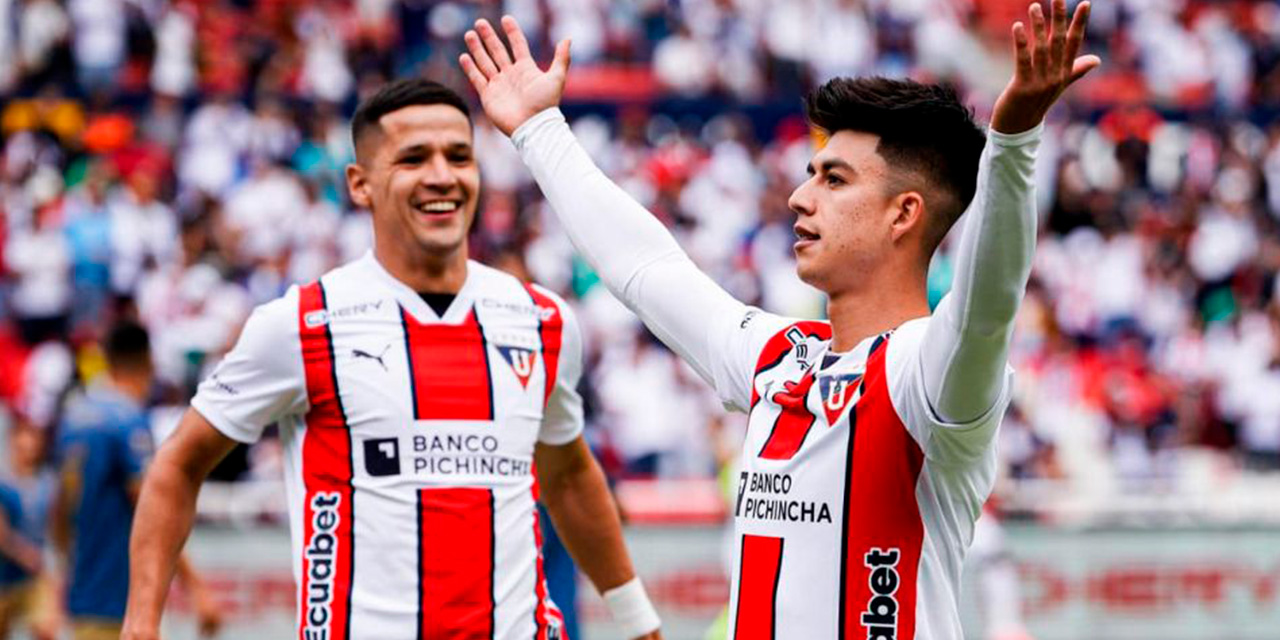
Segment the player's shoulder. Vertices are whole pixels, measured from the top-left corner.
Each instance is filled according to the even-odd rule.
[[[829,321],[785,316],[767,312],[755,307],[747,307],[738,320],[733,330],[739,332],[759,354],[760,361],[766,361],[784,354],[800,344],[811,348],[830,341],[832,337],[832,330]]]
[[[278,297],[258,305],[254,308],[246,322],[246,328],[257,332],[277,335],[297,333],[300,304],[300,292],[302,287],[307,285],[295,285],[290,286],[285,293]]]
[[[933,316],[926,316],[904,322],[889,333],[887,348],[885,354],[885,365],[891,386],[901,384],[908,374],[919,371],[919,356],[929,324],[933,321]]]

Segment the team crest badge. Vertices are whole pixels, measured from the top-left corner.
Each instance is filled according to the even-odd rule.
[[[819,377],[819,387],[822,399],[822,407],[829,426],[834,425],[848,406],[856,403],[858,391],[861,387],[862,373],[824,376]]]
[[[526,388],[532,373],[536,358],[536,354],[533,350],[508,346],[499,346],[498,350],[504,359],[510,366],[523,387]]]

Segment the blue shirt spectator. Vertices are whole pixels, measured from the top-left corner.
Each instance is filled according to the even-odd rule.
[[[67,609],[72,618],[123,619],[126,606],[129,575],[128,550],[135,501],[144,465],[153,449],[146,411],[131,398],[104,382],[96,384],[69,401],[60,431],[58,449],[63,471],[64,490],[69,497],[68,516],[74,536],[71,546]]]

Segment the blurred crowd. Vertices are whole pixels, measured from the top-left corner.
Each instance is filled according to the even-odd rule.
[[[544,60],[557,39],[572,37],[574,61],[565,107],[581,140],[601,166],[673,229],[698,263],[741,299],[783,314],[819,317],[823,298],[794,277],[788,193],[803,179],[812,144],[799,107],[802,92],[834,75],[881,74],[955,83],[983,119],[1012,71],[1007,27],[1025,11],[1024,0],[512,0],[485,2],[406,0],[316,1],[0,0],[0,415],[0,420],[52,428],[68,390],[102,373],[99,339],[119,319],[136,319],[150,331],[156,368],[155,405],[182,408],[204,374],[232,344],[252,307],[369,250],[371,222],[347,200],[342,168],[352,158],[347,119],[360,95],[393,77],[423,73],[471,95],[456,67],[463,32],[475,18],[515,14]],[[1105,62],[1049,119],[1037,180],[1042,226],[1035,268],[1015,339],[1016,401],[1000,437],[1008,475],[1021,479],[1114,478],[1122,487],[1158,485],[1177,475],[1181,451],[1216,450],[1230,469],[1280,470],[1280,9],[1269,1],[1120,0],[1095,4],[1086,47]],[[712,476],[741,429],[697,378],[613,300],[574,253],[508,141],[477,115],[476,139],[485,190],[472,239],[473,256],[561,291],[575,303],[586,334],[588,429],[611,474],[624,477]],[[278,477],[278,460],[269,441],[232,459],[222,477]],[[929,290],[935,303],[951,282],[949,244],[932,265]]]

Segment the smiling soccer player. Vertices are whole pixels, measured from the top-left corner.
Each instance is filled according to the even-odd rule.
[[[234,348],[201,386],[176,433],[161,449],[144,485],[133,535],[126,640],[155,639],[175,557],[192,524],[199,484],[237,442],[256,442],[270,423],[281,423],[298,601],[298,637],[310,640],[504,640],[563,640],[563,618],[547,594],[535,500],[540,496],[577,564],[602,592],[629,638],[659,639],[658,619],[632,569],[604,477],[582,438],[582,400],[575,390],[581,371],[581,339],[572,311],[554,294],[468,259],[466,235],[475,215],[480,184],[469,109],[457,93],[428,79],[407,79],[387,85],[359,106],[351,124],[357,159],[346,171],[352,201],[373,211],[375,246],[367,255],[256,309]]]

